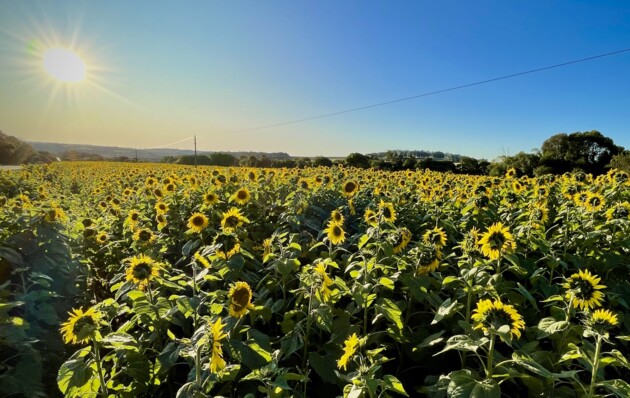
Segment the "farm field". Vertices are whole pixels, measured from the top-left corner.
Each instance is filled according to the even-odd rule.
[[[502,178],[458,175],[426,171],[387,172],[340,167],[292,169],[220,168],[152,164],[77,162],[34,166],[0,173],[0,386],[3,396],[132,397],[386,397],[409,396],[446,397],[630,397],[630,278],[630,182],[626,173],[615,170],[596,178],[582,173],[534,178],[516,177],[512,171]]]

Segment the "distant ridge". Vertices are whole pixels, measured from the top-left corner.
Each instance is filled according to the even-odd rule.
[[[76,152],[100,156],[108,159],[121,158],[125,157],[131,159],[137,158],[142,161],[162,161],[164,157],[171,156],[175,157],[194,154],[194,150],[187,150],[163,148],[155,149],[138,149],[125,147],[105,146],[82,144],[68,144],[44,142],[28,142],[35,150],[49,152],[58,156],[65,152],[75,151]],[[197,153],[201,155],[215,153],[215,152],[228,153],[238,158],[242,156],[254,156],[259,157],[263,155],[271,159],[288,159],[292,157],[288,154],[283,152],[275,152],[271,153],[261,152],[251,152],[241,151],[237,152],[219,151],[198,151]]]

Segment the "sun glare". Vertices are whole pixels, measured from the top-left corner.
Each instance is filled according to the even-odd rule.
[[[44,69],[50,76],[59,81],[69,83],[75,83],[84,80],[86,73],[86,68],[84,62],[79,55],[72,51],[61,48],[50,48],[44,51],[42,59]]]

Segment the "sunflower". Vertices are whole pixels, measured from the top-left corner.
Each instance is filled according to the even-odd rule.
[[[53,205],[51,209],[46,212],[45,216],[45,220],[48,222],[63,221],[66,219],[66,215],[62,208],[59,207],[55,205]]]
[[[71,343],[75,344],[87,342],[98,328],[102,314],[91,307],[84,312],[82,309],[74,309],[68,313],[69,317],[67,322],[61,324],[60,330],[63,336],[64,342],[67,344]]]
[[[95,223],[89,218],[85,218],[87,219],[83,219],[81,222],[84,228],[88,228],[92,226]]]
[[[129,266],[126,272],[126,280],[137,284],[139,289],[142,290],[148,285],[152,278],[159,276],[159,266],[152,258],[142,254],[141,254],[130,259]]]
[[[205,193],[203,197],[204,203],[206,203],[208,205],[213,205],[217,203],[218,203],[219,199],[218,195],[216,193],[212,191],[209,191]]]
[[[482,253],[491,260],[499,259],[502,254],[513,251],[516,247],[515,241],[508,228],[503,226],[502,222],[497,222],[487,229],[487,232],[483,235],[479,241],[479,245],[481,246]]]
[[[373,227],[377,226],[378,223],[377,214],[376,212],[370,209],[365,210],[364,218],[365,222],[369,225]]]
[[[358,191],[359,190],[359,186],[357,182],[355,181],[350,180],[350,181],[345,182],[342,188],[342,192],[344,196],[351,197],[355,195]]]
[[[385,203],[382,199],[379,204],[379,213],[384,221],[393,222],[396,220],[396,212],[392,203],[386,202]]]
[[[413,254],[417,256],[418,260],[417,265],[417,274],[426,274],[434,271],[438,269],[440,261],[442,257],[442,253],[438,248],[433,245],[426,245],[428,246],[423,246],[412,249]]]
[[[596,331],[601,333],[605,333],[609,329],[618,325],[619,321],[616,314],[609,310],[602,309],[598,309],[590,313],[586,320],[586,324]]]
[[[344,345],[343,350],[344,352],[340,359],[336,362],[339,369],[346,370],[348,362],[355,353],[360,343],[360,339],[358,337],[356,333],[354,333],[344,341]]]
[[[618,219],[630,219],[630,204],[626,201],[621,203],[620,202],[616,203],[610,208],[605,212],[607,220]]]
[[[248,310],[254,308],[251,302],[252,298],[252,291],[248,283],[239,281],[234,284],[231,288],[228,295],[229,301],[229,312],[231,316],[238,318],[242,318],[246,314]]]
[[[566,299],[573,301],[573,307],[583,309],[592,309],[601,306],[601,302],[604,297],[604,293],[599,290],[606,288],[606,285],[600,285],[601,278],[596,275],[591,274],[589,270],[580,270],[579,272],[572,275],[561,286],[568,290],[565,295]]]
[[[240,251],[240,244],[238,239],[235,235],[226,233],[220,233],[214,238],[213,243],[221,246],[216,252],[217,256],[226,260],[230,259],[232,256]]]
[[[506,172],[505,177],[509,179],[514,178],[516,176],[516,172],[515,168],[509,168]]]
[[[146,244],[154,242],[156,238],[155,234],[149,229],[145,228],[138,228],[133,235],[133,240],[142,243]]]
[[[157,214],[165,214],[168,212],[169,208],[167,204],[161,201],[159,201],[155,204],[154,209],[156,210]]]
[[[336,209],[331,212],[330,220],[338,224],[342,225],[344,221],[344,217],[342,213],[337,209]]]
[[[132,228],[140,221],[140,214],[139,212],[135,210],[131,210],[128,214],[127,218],[125,220],[124,224],[129,227]]]
[[[604,204],[604,198],[601,194],[597,193],[589,192],[585,202],[584,201],[584,206],[588,211],[593,212],[597,211],[603,208]]]
[[[521,330],[525,330],[525,324],[522,317],[512,305],[502,303],[499,299],[493,301],[486,299],[477,302],[477,306],[472,315],[472,320],[475,322],[474,329],[482,329],[485,334],[495,333],[503,326],[509,326],[512,337],[520,338],[521,334]]]
[[[219,316],[216,321],[212,324],[210,328],[212,339],[212,346],[210,362],[210,373],[216,373],[220,371],[225,368],[226,364],[225,360],[223,358],[223,352],[222,345],[221,341],[229,335],[223,331],[227,324],[222,323],[222,320]]]
[[[396,239],[393,245],[393,253],[396,254],[404,250],[411,240],[412,235],[410,231],[405,227],[403,227],[396,232],[395,237]]]
[[[425,244],[430,245],[435,245],[438,249],[443,247],[446,243],[446,235],[442,228],[436,227],[427,231],[423,236],[423,240]]]
[[[345,233],[341,225],[334,222],[330,221],[327,228],[324,231],[327,235],[328,238],[333,245],[337,245],[345,241]]]
[[[479,244],[478,245],[479,237],[479,232],[476,227],[472,227],[470,231],[465,234],[463,239],[460,245],[463,251],[467,253],[472,253],[477,251]]]
[[[198,212],[191,215],[189,219],[187,224],[189,228],[188,232],[195,232],[200,233],[208,226],[209,220],[204,214]]]
[[[202,265],[206,268],[210,268],[211,265],[210,264],[208,260],[198,251],[194,253],[194,258],[196,262],[201,264]]]
[[[235,202],[242,205],[246,204],[250,199],[251,196],[249,190],[246,188],[242,188],[238,190],[229,198],[230,202],[234,201]]]
[[[97,234],[96,238],[96,242],[97,242],[102,245],[104,245],[109,242],[109,235],[105,232],[101,232]]]
[[[159,214],[156,216],[157,226],[157,230],[160,231],[168,224],[167,219],[165,215],[163,214]]]
[[[231,232],[235,230],[239,227],[243,225],[243,223],[247,223],[250,221],[241,214],[238,208],[233,207],[225,213],[224,212],[221,224],[223,231],[227,232]]]
[[[321,280],[321,284],[320,288],[317,292],[318,297],[322,302],[326,303],[330,299],[332,292],[330,288],[334,283],[328,275],[326,271],[327,267],[323,261],[319,261],[314,267],[315,274],[320,276]]]
[[[589,192],[587,191],[581,191],[579,192],[578,192],[573,195],[573,199],[574,203],[578,206],[585,206],[587,200],[589,196]]]

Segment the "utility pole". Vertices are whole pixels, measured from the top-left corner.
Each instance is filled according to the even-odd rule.
[[[197,165],[197,146],[196,135],[194,135],[194,162],[195,168]]]
[[[138,152],[136,148],[135,150],[135,161],[137,164],[138,160]]]

